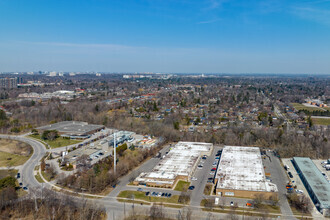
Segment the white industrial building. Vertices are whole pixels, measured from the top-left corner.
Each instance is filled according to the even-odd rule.
[[[258,147],[227,146],[226,146],[225,146],[222,152],[222,154],[216,175],[216,194],[224,196],[249,197],[254,197],[256,194],[261,193],[265,194],[265,196],[270,196],[277,192],[278,190],[276,185],[266,180],[265,174],[260,151]]]
[[[204,154],[209,155],[213,148],[213,144],[209,143],[189,142],[178,142],[162,160],[155,166],[151,172],[143,172],[137,177],[133,183],[137,185],[143,185],[159,187],[163,187],[172,188],[179,179],[183,180],[188,181],[191,177],[196,168],[199,157]]]

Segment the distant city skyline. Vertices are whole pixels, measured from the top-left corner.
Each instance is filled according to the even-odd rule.
[[[0,0],[0,72],[45,71],[84,72],[88,71],[101,72],[114,72],[207,73],[279,73],[330,74],[330,0],[295,0],[291,1],[277,0],[253,0],[249,1],[237,0],[167,0],[130,0],[122,1],[82,0],[78,1],[54,0],[32,0],[28,1],[16,0]]]

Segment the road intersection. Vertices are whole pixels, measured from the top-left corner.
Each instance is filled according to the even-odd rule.
[[[118,201],[117,197],[120,192],[124,190],[133,190],[138,188],[136,187],[127,185],[131,179],[143,171],[144,172],[149,171],[162,159],[157,157],[158,158],[152,158],[147,161],[127,175],[119,179],[119,183],[107,196],[96,196],[100,199],[91,198],[92,195],[84,193],[77,193],[81,196],[84,197],[95,204],[104,206],[108,215],[108,219],[121,219],[133,210],[145,213],[150,210],[150,205],[144,205],[141,203],[136,203],[133,205],[130,203],[123,203]],[[210,157],[205,161],[203,170],[198,170],[195,174],[198,180],[191,182],[197,186],[191,195],[191,204],[188,206],[180,209],[176,208],[165,207],[163,208],[168,217],[176,218],[181,214],[189,209],[193,212],[193,219],[224,219],[229,214],[213,212],[211,213],[203,211],[200,203],[203,198],[214,198],[214,196],[204,196],[203,191],[209,174],[208,170],[212,165],[216,151],[216,148]],[[22,136],[0,135],[0,138],[8,138],[21,141],[31,145],[34,151],[32,156],[25,164],[20,167],[19,171],[23,178],[23,185],[29,188],[40,189],[44,186],[35,179],[35,166],[37,166],[48,150],[46,149],[44,145],[36,140]],[[285,219],[294,219],[293,213],[288,211],[286,206],[284,211],[280,205],[284,212],[282,218]],[[246,200],[237,198],[230,198],[228,202],[233,200],[239,204],[239,206],[244,206]],[[160,151],[162,156],[169,150],[170,146],[169,144]],[[52,189],[55,185],[46,181],[45,187]],[[165,189],[146,189],[148,191],[169,191]],[[284,207],[288,204],[283,201]],[[178,194],[178,192],[174,192],[174,194]],[[280,197],[282,204],[282,198]]]

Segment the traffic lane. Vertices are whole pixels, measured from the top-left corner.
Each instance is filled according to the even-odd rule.
[[[31,145],[34,151],[32,156],[30,158],[22,167],[20,171],[23,184],[23,186],[32,187],[37,187],[41,185],[35,178],[34,174],[34,170],[35,166],[39,163],[40,159],[45,155],[46,150],[43,144],[40,143],[36,141],[26,138],[19,137],[21,138],[16,138],[16,139],[29,144],[30,145]]]
[[[43,157],[46,151],[46,150],[43,144],[39,143],[39,142],[22,136],[2,135],[0,133],[0,138],[4,138],[16,140],[29,144],[33,149],[33,153],[29,159],[24,163],[18,171],[21,175],[19,182],[22,182],[23,186],[32,187],[40,186],[39,182],[35,179],[34,174],[34,167],[38,164],[39,160]]]

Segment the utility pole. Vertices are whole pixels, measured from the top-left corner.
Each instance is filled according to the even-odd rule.
[[[115,131],[113,136],[114,142],[114,174],[116,174],[116,138]]]

